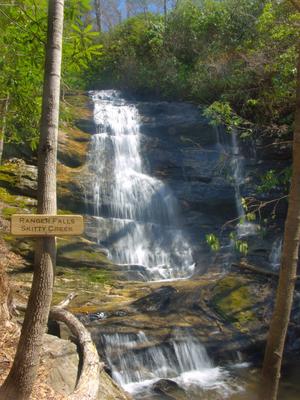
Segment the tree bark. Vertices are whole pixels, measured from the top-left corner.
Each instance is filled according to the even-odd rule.
[[[101,0],[94,0],[94,5],[96,16],[96,20],[99,33],[100,32],[102,32],[102,9]]]
[[[279,280],[276,297],[275,305],[270,327],[265,354],[262,373],[262,378],[260,400],[276,400],[278,391],[283,353],[285,340],[291,312],[297,271],[300,233],[300,53],[299,51],[297,86],[295,125],[293,143],[293,168],[289,202],[288,213],[285,225],[284,240]]]
[[[52,297],[54,271],[56,256],[56,243],[54,237],[38,239],[35,256],[35,265],[32,286],[19,342],[13,365],[8,376],[0,390],[0,400],[25,400],[29,399],[38,368],[43,335],[46,329]],[[40,140],[38,156],[38,213],[56,214],[56,170],[60,83],[63,23],[64,0],[49,0],[48,17],[48,35],[46,53]]]

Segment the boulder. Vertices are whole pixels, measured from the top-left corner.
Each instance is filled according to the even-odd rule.
[[[153,391],[159,395],[160,395],[162,399],[169,400],[183,400],[187,399],[185,391],[175,382],[169,379],[161,379],[153,385]]]
[[[36,198],[37,182],[37,167],[33,165],[26,164],[25,160],[14,158],[5,162],[0,168],[0,184],[2,188],[8,189],[11,194],[33,197]]]
[[[42,363],[46,364],[48,372],[47,382],[55,391],[64,395],[68,395],[73,392],[77,381],[79,359],[76,345],[68,340],[63,340],[57,337],[50,335],[44,335]],[[130,400],[130,396],[125,393],[122,389],[118,387],[106,373],[103,370],[100,374],[100,384],[98,400]]]

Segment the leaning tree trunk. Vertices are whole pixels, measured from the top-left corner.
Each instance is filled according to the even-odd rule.
[[[0,391],[0,400],[25,400],[29,399],[38,368],[43,336],[46,328],[52,297],[54,270],[56,255],[56,246],[54,237],[38,239],[37,243],[33,281],[20,339],[12,368]],[[56,215],[56,167],[59,102],[62,44],[64,0],[49,0],[48,17],[48,35],[46,51],[45,72],[44,82],[40,140],[38,158],[38,213],[51,214]]]
[[[293,297],[297,271],[300,234],[300,54],[299,52],[297,86],[296,113],[293,146],[293,169],[289,201],[288,213],[285,225],[284,240],[279,281],[277,290],[275,306],[270,327],[265,354],[263,366],[260,400],[276,400],[277,396],[280,377],[281,366],[285,340],[293,301]]]

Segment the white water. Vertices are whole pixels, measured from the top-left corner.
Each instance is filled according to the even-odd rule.
[[[244,158],[240,150],[238,142],[238,135],[234,130],[231,134],[232,142],[232,155],[231,164],[233,172],[233,179],[235,191],[235,200],[237,212],[239,218],[239,222],[237,226],[237,234],[238,238],[247,237],[245,236],[254,235],[257,231],[257,225],[248,221],[246,216],[245,209],[243,203],[243,199],[241,193],[241,185],[245,182],[244,162]]]
[[[89,168],[94,174],[93,189],[94,214],[98,223],[98,242],[107,243],[111,258],[116,263],[141,267],[140,272],[144,280],[178,279],[190,277],[193,273],[194,267],[191,247],[180,228],[177,209],[177,202],[168,186],[161,181],[148,175],[145,170],[141,156],[140,144],[141,140],[140,125],[140,117],[137,107],[122,99],[118,91],[109,90],[91,93],[94,104],[94,118],[97,128],[97,134],[93,135],[89,156]]]
[[[281,237],[279,237],[273,242],[271,250],[269,257],[269,260],[271,267],[274,271],[278,271],[280,268],[281,258],[282,246],[283,242]]]
[[[108,363],[112,371],[113,378],[126,390],[136,396],[149,393],[150,395],[152,386],[161,379],[168,379],[174,381],[188,392],[195,389],[198,394],[200,389],[205,390],[212,390],[219,394],[222,399],[226,398],[235,391],[240,389],[231,382],[228,373],[223,369],[219,367],[215,367],[209,357],[203,345],[197,340],[190,336],[180,337],[175,335],[171,341],[163,346],[155,346],[142,331],[137,334],[104,334],[102,338],[105,350],[105,355]]]
[[[254,223],[247,221],[247,217],[241,192],[241,188],[245,181],[245,160],[240,148],[238,136],[237,132],[234,130],[229,134],[223,133],[217,126],[216,128],[217,146],[222,158],[223,158],[225,154],[225,159],[229,157],[230,172],[232,173],[232,181],[234,189],[236,210],[238,218],[237,217],[238,222],[236,228],[236,233],[238,238],[246,237],[257,233],[258,226]],[[251,152],[255,158],[255,148],[251,145]],[[229,140],[226,138],[229,137]]]

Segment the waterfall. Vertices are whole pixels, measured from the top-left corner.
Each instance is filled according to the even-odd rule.
[[[151,342],[144,332],[140,332],[136,334],[115,333],[113,334],[103,334],[102,337],[103,348],[105,349],[105,357],[111,369],[113,378],[126,390],[135,395],[149,393],[155,384],[161,379],[169,379],[176,383],[181,387],[188,391],[194,388],[198,394],[200,389],[205,390],[211,390],[220,393],[222,400],[235,390],[228,382],[228,373],[220,367],[215,367],[209,357],[203,345],[196,339],[190,335],[180,336],[175,334],[167,344],[158,346]]]
[[[191,246],[181,230],[178,215],[178,204],[169,187],[161,181],[148,175],[145,169],[140,150],[141,144],[140,117],[137,107],[123,99],[118,91],[106,90],[91,93],[94,104],[94,120],[98,131],[92,138],[88,159],[89,170],[93,172],[92,191],[94,208],[93,212],[97,226],[98,241],[108,248],[111,259],[118,264],[125,264],[139,270],[139,274],[143,280],[153,280],[186,278],[192,275],[194,268]]]
[[[238,218],[239,218],[239,222],[237,226],[237,236],[240,238],[255,234],[257,232],[257,228],[256,224],[247,221],[245,210],[243,204],[241,192],[241,187],[245,181],[244,162],[244,158],[240,150],[238,142],[238,136],[236,131],[233,131],[231,134],[232,143],[231,166],[233,174],[233,180],[235,192],[235,200]]]
[[[271,249],[271,251],[269,257],[269,261],[270,265],[273,270],[278,271],[280,267],[281,259],[282,247],[283,241],[281,237],[278,237],[273,243]]]
[[[220,153],[221,157],[229,158],[229,168],[234,189],[235,205],[238,218],[238,223],[236,229],[237,237],[241,238],[252,235],[257,234],[257,225],[248,221],[243,203],[243,198],[241,192],[242,187],[245,182],[245,159],[240,148],[237,130],[233,130],[230,134],[225,133],[221,128],[216,127],[215,129],[217,142],[217,147]],[[255,149],[253,145],[251,145],[249,151],[254,158],[255,156]]]

